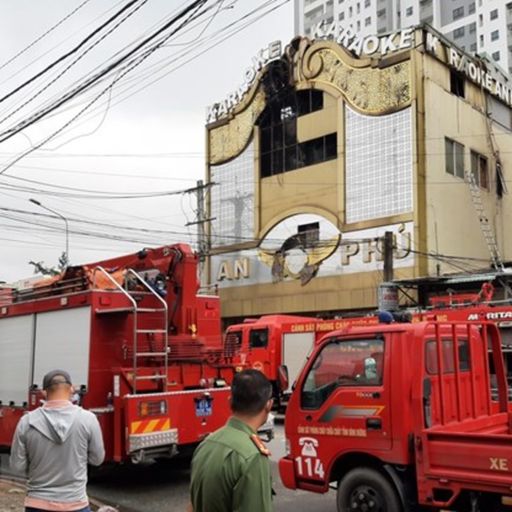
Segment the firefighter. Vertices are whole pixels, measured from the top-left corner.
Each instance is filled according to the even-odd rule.
[[[54,511],[69,512],[90,512],[86,491],[87,475],[87,464],[100,465],[103,461],[105,453],[101,431],[97,418],[93,413],[71,403],[74,392],[69,374],[62,370],[54,370],[44,376],[43,385],[46,400],[43,406],[23,416],[17,426],[11,451],[10,463],[13,470],[28,474],[28,490],[25,502],[26,512]]]
[[[266,422],[272,406],[272,386],[266,377],[258,370],[248,369],[235,375],[232,385],[231,407],[233,415],[225,426],[207,437],[196,450],[192,462],[191,487],[191,505],[188,509],[196,512],[270,512],[272,508],[272,486],[269,459],[270,452],[255,432]]]

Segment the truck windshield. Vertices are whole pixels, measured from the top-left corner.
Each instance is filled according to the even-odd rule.
[[[249,342],[250,348],[263,348],[267,347],[268,343],[268,329],[254,329],[250,331]]]
[[[322,405],[337,387],[344,386],[377,386],[382,384],[384,345],[383,339],[347,340],[338,340],[334,339],[323,348],[316,358],[305,379],[301,395],[301,404],[304,409],[317,409]]]

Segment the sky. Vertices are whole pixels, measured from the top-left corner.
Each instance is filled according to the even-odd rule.
[[[195,241],[195,227],[185,225],[195,219],[195,195],[180,192],[193,187],[198,179],[205,179],[205,115],[207,105],[223,99],[243,83],[243,73],[259,50],[278,39],[288,44],[293,35],[293,0],[208,0],[204,17],[191,22],[132,70],[124,68],[93,88],[78,95],[41,120],[24,128],[24,123],[42,109],[55,104],[73,87],[131,49],[192,0],[138,0],[125,14],[133,13],[98,43],[88,42],[78,51],[14,94],[9,94],[75,47],[117,11],[128,4],[128,0],[6,0],[0,3],[0,208],[0,281],[12,282],[31,276],[34,271],[29,261],[55,265],[65,246],[64,220],[41,216],[51,213],[28,201],[33,199],[67,218],[69,225],[69,255],[71,264],[81,264],[136,251],[142,247]],[[143,192],[153,197],[132,197]]]

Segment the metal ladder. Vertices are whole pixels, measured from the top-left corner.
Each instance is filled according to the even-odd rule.
[[[497,243],[492,226],[490,224],[482,200],[480,188],[476,182],[474,174],[470,171],[466,171],[466,181],[468,182],[474,207],[478,215],[480,227],[490,253],[492,265],[497,271],[504,271],[504,267]]]
[[[125,287],[121,286],[103,267],[99,266],[94,269],[93,285],[95,288],[96,276],[97,271],[102,273],[114,285],[116,290],[122,293],[130,301],[130,306],[126,311],[133,313],[133,394],[137,394],[137,382],[145,380],[159,380],[163,381],[163,390],[167,389],[169,354],[168,319],[168,308],[167,303],[151,286],[145,279],[132,269],[127,269],[126,275],[124,281]],[[162,351],[139,351],[139,336],[149,334],[160,334],[163,338],[163,344]],[[161,373],[150,375],[140,375],[139,358],[149,359],[153,358],[163,360],[163,374]],[[142,314],[154,314],[156,313],[162,313],[162,325],[155,328],[139,328],[139,321]],[[157,299],[162,307],[155,308],[141,307],[138,304],[133,295],[142,295],[140,294],[150,295]],[[148,292],[134,291],[128,289],[128,276],[134,277],[135,281],[141,283]],[[112,312],[120,312],[123,310],[118,309]]]

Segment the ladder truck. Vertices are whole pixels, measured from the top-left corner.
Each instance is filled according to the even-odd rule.
[[[236,370],[241,370],[244,365],[234,365],[237,347],[225,348],[221,333],[219,297],[198,294],[198,257],[185,243],[138,251],[139,252],[91,264],[69,267],[58,276],[41,281],[26,289],[4,289],[0,296],[0,448],[9,449],[17,422],[24,413],[39,406],[42,398],[41,383],[43,375],[51,369],[60,368],[69,371],[74,382],[77,402],[97,415],[105,441],[107,460],[140,462],[147,458],[170,457],[193,448],[207,435],[224,424],[230,413],[229,404],[230,384]]]

